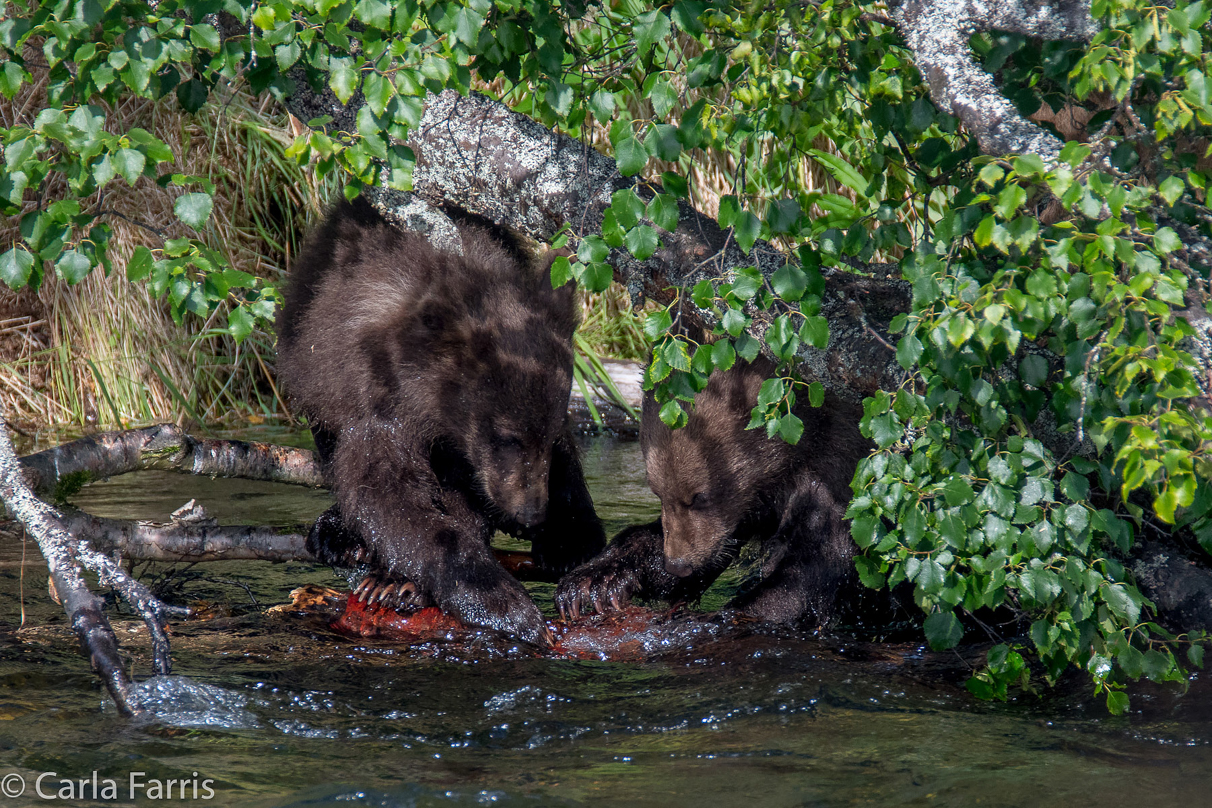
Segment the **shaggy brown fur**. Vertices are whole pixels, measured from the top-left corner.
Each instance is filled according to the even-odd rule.
[[[851,494],[849,484],[858,462],[872,447],[857,429],[861,410],[829,397],[820,409],[798,403],[794,411],[806,425],[800,444],[793,446],[746,427],[761,384],[775,369],[769,361],[760,359],[712,376],[705,390],[697,395],[687,426],[675,431],[661,423],[652,394],[645,398],[641,436],[650,487],[662,502],[660,521],[624,530],[601,555],[571,572],[557,587],[557,604],[563,612],[574,613],[621,606],[633,597],[676,601],[697,598],[733,560],[745,543],[760,542],[765,553],[758,584],[736,598],[732,605],[758,620],[787,623],[808,618],[823,626],[835,615],[835,601],[856,593],[857,579],[852,562],[854,547],[844,515]]]
[[[460,226],[464,256],[434,250],[421,236],[396,231],[365,202],[338,206],[310,241],[291,277],[279,329],[279,370],[295,403],[308,416],[338,503],[313,528],[308,547],[329,563],[348,566],[358,550],[368,550],[372,572],[407,578],[442,609],[468,623],[499,629],[531,641],[543,641],[547,632],[539,611],[519,584],[494,560],[487,541],[498,528],[531,541],[539,566],[559,575],[603,547],[603,532],[592,506],[566,419],[574,357],[570,342],[576,320],[572,286],[552,290],[545,264],[531,262],[499,234],[469,225]]]

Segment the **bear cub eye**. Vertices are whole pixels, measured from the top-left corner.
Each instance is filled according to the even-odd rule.
[[[709,495],[704,492],[699,492],[694,495],[691,500],[689,506],[690,510],[701,510],[706,509],[709,505]]]
[[[513,455],[520,455],[523,450],[523,444],[520,438],[512,435],[497,435],[494,441],[497,451],[502,454]]]

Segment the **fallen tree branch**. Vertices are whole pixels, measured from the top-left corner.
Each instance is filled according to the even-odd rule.
[[[645,201],[662,189],[638,177],[623,178],[613,160],[478,93],[467,97],[448,91],[428,97],[422,122],[412,133],[408,144],[418,158],[414,176],[415,193],[436,206],[452,204],[539,240],[549,240],[565,222],[571,222],[579,235],[598,232],[614,191],[631,187]],[[831,337],[827,350],[804,346],[798,354],[803,371],[843,398],[857,400],[880,389],[896,389],[903,375],[886,345],[892,341],[885,327],[895,314],[909,309],[910,287],[898,279],[827,270],[822,313],[830,319]],[[758,241],[747,255],[716,221],[680,200],[678,225],[673,232],[661,230],[661,249],[642,262],[622,248],[613,249],[608,259],[615,269],[615,278],[626,285],[634,300],[650,297],[666,304],[701,280],[732,279],[739,268],[756,266],[767,278],[789,260],[768,242]],[[781,309],[746,311],[754,318],[749,333],[759,340]],[[683,293],[684,314],[711,328],[717,319],[713,312],[694,307]]]
[[[324,483],[315,452],[265,443],[230,440],[200,440],[187,435],[174,425],[165,424],[132,430],[98,433],[20,459],[26,482],[37,495],[61,501],[86,483],[140,470],[162,470],[216,477],[234,477],[322,488]]]
[[[1046,40],[1089,41],[1100,29],[1090,13],[1090,0],[999,0],[906,0],[890,9],[891,15],[914,56],[914,62],[930,87],[931,97],[939,108],[956,116],[975,135],[983,153],[1003,155],[1037,154],[1048,164],[1057,162],[1063,143],[1041,127],[1025,119],[995,85],[993,78],[976,63],[968,43],[973,34],[986,31],[1003,31]]]
[[[88,589],[75,565],[69,563],[68,568],[58,568],[48,560],[51,582],[85,653],[89,656],[92,667],[100,677],[121,713],[128,716],[140,712],[132,699],[131,684],[120,655],[116,637],[102,610],[103,602]]]
[[[170,523],[166,524],[137,520],[112,519],[94,516],[75,509],[63,509],[62,522],[77,541],[86,541],[102,552],[117,553],[125,559],[144,561],[197,563],[221,561],[253,561],[320,563],[306,548],[306,526],[283,530],[261,526],[223,526],[207,520],[207,524]],[[498,561],[519,580],[555,582],[536,566],[530,552],[493,549]]]
[[[1131,564],[1132,572],[1142,590],[1155,604],[1160,612],[1169,616],[1175,623],[1187,630],[1212,630],[1212,578],[1205,567],[1198,565],[1177,548],[1158,542],[1143,542]]]
[[[74,540],[63,528],[62,515],[37,498],[23,479],[23,468],[17,459],[7,432],[6,416],[0,411],[0,496],[5,506],[35,540],[47,564],[56,591],[83,647],[121,712],[128,715],[139,711],[131,699],[130,682],[118,652],[117,640],[102,611],[100,600],[89,591],[82,578],[81,567],[97,573],[101,584],[114,586],[146,623],[152,638],[155,671],[166,675],[171,669],[168,640],[165,631],[167,615],[188,611],[170,608],[151,595],[147,588],[129,576],[110,558],[94,550],[87,542]]]
[[[211,524],[160,523],[99,517],[74,509],[63,509],[62,524],[77,540],[87,541],[100,552],[119,553],[123,558],[139,561],[180,562],[197,562],[255,560],[275,562],[296,561],[315,562],[315,558],[305,549],[307,526],[284,530],[260,526],[230,526]]]

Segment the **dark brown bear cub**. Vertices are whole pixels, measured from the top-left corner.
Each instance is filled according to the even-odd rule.
[[[661,422],[651,393],[644,400],[641,439],[650,487],[661,501],[661,520],[622,531],[602,554],[573,571],[558,585],[556,602],[563,614],[622,607],[632,597],[673,601],[696,599],[736,557],[742,545],[759,541],[764,552],[758,583],[737,597],[732,606],[759,620],[784,623],[806,620],[823,627],[835,616],[835,602],[859,595],[852,559],[855,548],[844,515],[850,496],[850,482],[858,462],[872,447],[857,429],[861,410],[828,397],[821,408],[797,404],[794,411],[804,421],[803,437],[797,446],[766,437],[764,430],[746,430],[761,384],[774,371],[773,363],[761,358],[713,375],[704,391],[698,394],[686,427],[674,431]]]
[[[467,623],[506,631],[534,643],[548,640],[545,622],[523,588],[496,560],[487,542],[498,528],[531,542],[537,564],[551,575],[563,573],[604,547],[604,535],[589,496],[566,418],[574,360],[570,343],[577,315],[571,286],[552,290],[545,263],[530,261],[501,233],[461,223],[462,256],[435,250],[421,235],[401,233],[362,200],[338,206],[310,240],[293,271],[279,325],[279,371],[296,406],[308,416],[337,504],[318,520],[307,547],[325,562],[346,567],[365,559],[375,576],[412,582],[419,597]]]

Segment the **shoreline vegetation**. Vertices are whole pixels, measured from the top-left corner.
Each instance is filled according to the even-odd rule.
[[[0,291],[0,395],[15,426],[27,432],[49,428],[121,428],[167,420],[210,424],[260,421],[284,414],[272,376],[273,335],[257,330],[238,346],[215,317],[174,323],[166,303],[153,298],[146,285],[127,282],[125,266],[137,246],[161,247],[165,239],[187,235],[172,211],[176,193],[143,176],[133,186],[94,195],[81,206],[86,210],[105,211],[104,219],[113,229],[113,271],[95,274],[72,286],[49,272],[38,291]],[[176,169],[205,177],[216,186],[215,216],[201,235],[206,244],[227,258],[236,269],[274,281],[283,276],[307,226],[334,191],[283,155],[292,137],[287,116],[271,98],[258,99],[233,91],[227,103],[208,114],[190,115],[169,102],[132,99],[110,112],[126,126],[145,128],[170,146],[178,157]],[[10,127],[43,108],[44,81],[36,81],[0,107],[0,117]],[[67,189],[49,181],[43,191],[46,201],[66,196]],[[9,220],[0,231],[7,241],[16,221]]]
[[[108,114],[120,128],[143,127],[172,148],[179,171],[203,177],[216,186],[214,215],[203,230],[193,234],[176,216],[172,205],[182,190],[140,177],[133,187],[112,186],[87,201],[85,209],[109,212],[104,219],[112,228],[113,269],[71,285],[48,270],[40,289],[14,292],[0,283],[0,398],[21,445],[45,446],[95,430],[136,428],[166,422],[201,429],[300,424],[283,402],[275,376],[275,335],[258,327],[239,345],[224,327],[230,306],[224,303],[203,322],[191,316],[174,323],[167,300],[154,298],[146,283],[129,283],[124,269],[137,247],[161,248],[166,239],[196,235],[230,262],[230,266],[276,284],[283,281],[308,232],[341,190],[334,174],[318,180],[312,164],[300,165],[286,150],[305,127],[269,95],[255,96],[240,87],[215,88],[225,101],[189,114],[170,98],[154,101],[133,97]],[[643,330],[644,318],[659,305],[648,300],[636,309],[625,287],[614,283],[602,294],[577,290],[582,309],[577,344],[580,356],[647,362],[649,344]],[[734,154],[707,148],[689,170],[692,202],[699,211],[716,216],[722,196],[731,193],[739,167]],[[0,96],[0,125],[30,124],[46,103],[46,71],[31,65],[32,80],[11,99]],[[837,193],[842,186],[818,165],[807,161],[799,170],[806,188]],[[71,197],[61,179],[53,174],[42,193],[39,205]],[[611,152],[609,130],[597,123],[588,127],[587,141],[598,151]],[[598,418],[573,383],[574,417]],[[11,242],[17,230],[16,219],[0,222],[0,242]],[[630,99],[633,117],[650,117],[651,101]],[[476,88],[500,98],[505,84],[499,79]],[[814,144],[831,154],[837,147],[822,136]],[[675,165],[653,160],[653,176]],[[601,374],[597,374],[599,392],[611,399]]]
[[[160,247],[165,239],[186,235],[172,208],[177,193],[143,177],[133,187],[95,196],[84,206],[102,212],[113,230],[114,269],[72,285],[48,272],[40,289],[14,292],[0,284],[0,398],[23,447],[44,446],[96,430],[134,428],[168,421],[200,429],[298,425],[276,386],[274,334],[258,328],[239,345],[220,324],[226,320],[222,306],[204,321],[191,317],[175,323],[164,300],[155,300],[145,284],[128,282],[124,267],[137,246]],[[230,90],[227,103],[190,115],[170,101],[132,100],[113,112],[128,127],[141,126],[174,148],[181,171],[204,176],[216,186],[215,215],[203,234],[206,245],[224,255],[234,268],[280,284],[309,229],[340,191],[333,179],[317,180],[312,169],[284,156],[298,125],[273,99]],[[602,294],[580,292],[582,317],[578,341],[583,357],[642,360],[648,347],[642,329],[645,310],[633,311],[628,293],[617,284]],[[0,99],[0,122],[7,127],[30,118],[44,106],[45,80],[27,86],[13,99]],[[48,183],[42,201],[65,197],[68,189]],[[12,241],[16,219],[0,222],[0,240]],[[579,407],[594,421],[598,414],[574,388]]]

